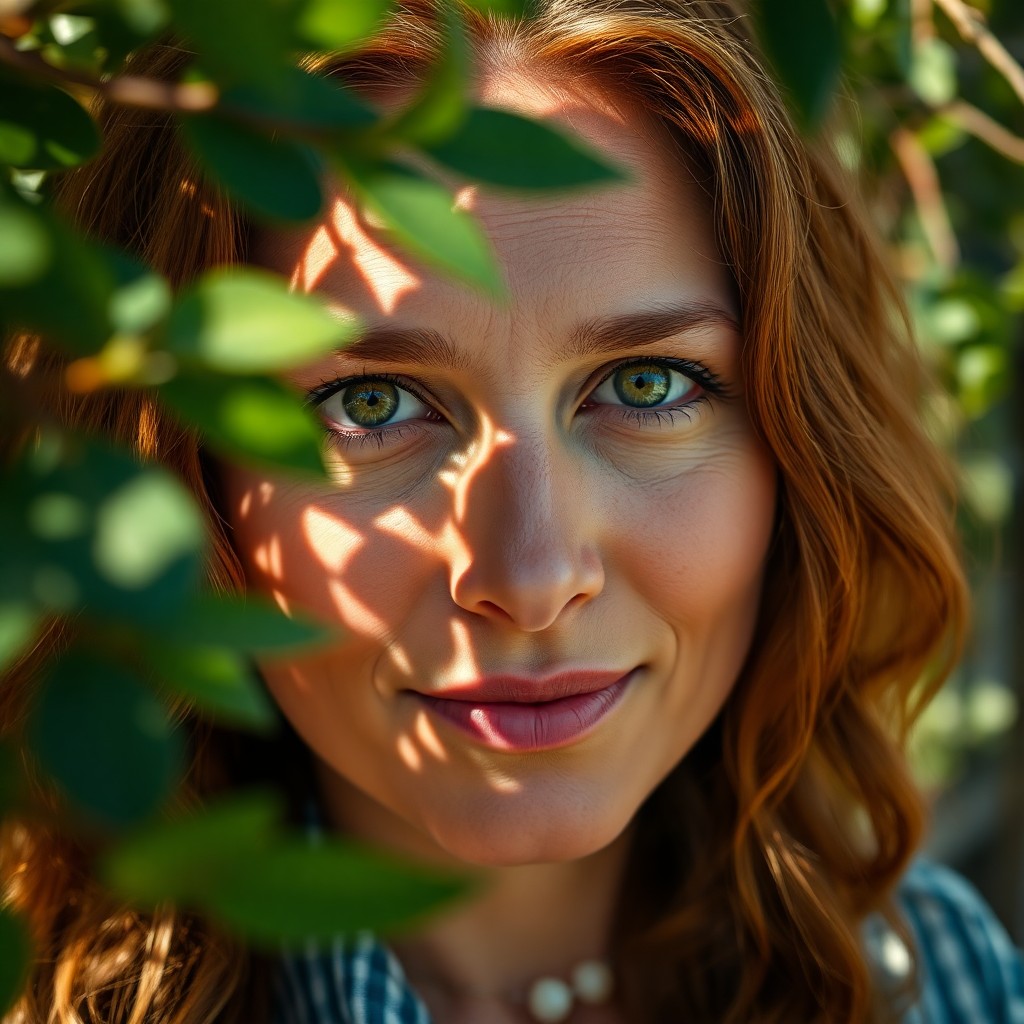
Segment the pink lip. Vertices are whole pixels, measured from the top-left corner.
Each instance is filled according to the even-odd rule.
[[[617,704],[633,676],[633,671],[623,675],[616,672],[573,671],[541,679],[506,676],[485,677],[463,687],[452,687],[440,692],[412,694],[422,703],[439,716],[492,748],[513,751],[530,751],[556,748],[582,738]]]

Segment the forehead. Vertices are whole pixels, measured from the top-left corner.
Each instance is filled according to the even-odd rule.
[[[453,187],[456,204],[476,216],[491,242],[509,289],[509,302],[499,304],[407,256],[356,205],[342,184],[333,181],[321,220],[299,229],[261,233],[256,239],[255,260],[289,276],[298,290],[319,292],[340,309],[357,313],[370,325],[383,322],[431,328],[449,334],[485,332],[492,343],[503,337],[521,346],[524,339],[556,335],[581,319],[620,315],[634,308],[684,301],[713,299],[731,305],[731,282],[716,248],[709,198],[662,127],[636,103],[579,83],[555,87],[520,73],[488,74],[479,85],[479,103],[511,109],[571,132],[628,174],[627,182],[571,193],[516,195],[470,186]]]

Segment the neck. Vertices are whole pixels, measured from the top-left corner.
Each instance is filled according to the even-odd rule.
[[[489,869],[472,899],[431,920],[424,929],[393,944],[414,985],[418,980],[438,984],[456,992],[495,994],[520,992],[541,975],[568,976],[573,966],[585,960],[607,958],[616,897],[628,849],[628,832],[603,850],[577,861]]]
[[[500,996],[521,991],[541,975],[567,977],[573,967],[584,960],[607,959],[618,893],[633,835],[629,828],[606,847],[582,858],[557,862],[483,868],[455,861],[420,833],[413,831],[375,802],[357,793],[331,773],[320,780],[328,820],[335,828],[385,849],[441,868],[472,871],[474,883],[471,897],[429,919],[418,931],[390,941],[414,987],[436,986],[450,992]]]

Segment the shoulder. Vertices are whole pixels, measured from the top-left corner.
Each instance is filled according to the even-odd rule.
[[[975,1024],[1024,1024],[1024,959],[992,911],[969,883],[950,869],[925,861],[917,861],[905,875],[896,893],[896,905],[909,927],[914,941],[920,982],[919,1004],[905,1018],[907,1024]],[[909,959],[898,938],[882,923],[874,919],[868,926],[868,947],[883,973],[895,978],[909,966]]]

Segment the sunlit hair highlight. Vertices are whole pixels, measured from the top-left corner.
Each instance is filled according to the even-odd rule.
[[[629,1024],[687,1020],[732,1024],[850,1023],[899,1019],[899,1004],[877,988],[863,950],[859,927],[870,912],[892,913],[889,897],[923,833],[923,810],[902,753],[906,730],[956,658],[965,628],[965,592],[951,527],[952,486],[946,462],[921,429],[917,406],[927,386],[896,286],[826,140],[811,144],[798,136],[749,36],[748,20],[730,3],[667,0],[549,0],[530,23],[510,24],[467,13],[481,71],[530,69],[640,104],[668,133],[714,208],[720,250],[733,275],[741,312],[749,414],[778,466],[780,499],[758,630],[747,662],[719,720],[643,807],[617,924],[615,954]],[[3,834],[2,869],[14,899],[29,911],[52,961],[39,965],[30,995],[10,1017],[19,1024],[63,1024],[94,1019],[192,1024],[213,1019],[257,1019],[245,952],[173,911],[147,918],[107,905],[70,866],[55,877],[47,865],[82,857],[42,830],[17,825]],[[209,266],[245,260],[245,226],[216,192],[201,184],[162,117],[104,109],[107,145],[100,159],[65,180],[62,199],[84,228],[139,252],[180,285]],[[61,399],[61,416],[132,441],[144,456],[167,462],[191,485],[209,515],[212,576],[218,586],[241,586],[241,572],[207,484],[196,440],[170,423],[145,396],[106,395],[78,401]],[[428,4],[408,2],[387,31],[357,57],[313,59],[310,65],[376,92],[420,81],[444,44]],[[192,779],[197,792],[231,783],[216,741],[203,743]],[[34,667],[27,663],[0,705],[0,726],[16,730]],[[134,72],[172,77],[184,61],[180,51],[158,47],[135,60]],[[95,955],[116,943],[121,967],[103,975]],[[98,991],[129,991],[117,1006],[95,1010]],[[56,367],[36,354],[30,376],[45,382]],[[154,956],[163,973],[145,973]]]

